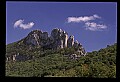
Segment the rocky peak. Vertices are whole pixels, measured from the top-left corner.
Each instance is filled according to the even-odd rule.
[[[43,32],[40,30],[34,30],[30,32],[27,36],[27,37],[24,38],[21,43],[25,43],[23,44],[28,45],[29,48],[27,49],[31,50],[35,48],[33,47],[37,47],[43,49],[43,51],[46,49],[50,49],[54,50],[64,48],[73,48],[75,49],[75,53],[71,53],[69,54],[70,58],[75,59],[76,59],[82,56],[86,55],[85,49],[83,48],[81,42],[80,44],[77,40],[75,41],[74,42],[74,37],[72,34],[69,38],[68,35],[69,34],[65,31],[61,29],[60,29],[57,28],[53,29],[50,36],[49,37],[48,32]],[[12,60],[12,61],[21,60],[25,60],[30,58],[32,57],[28,57],[24,55],[20,55],[15,53],[16,54],[10,55],[12,56],[7,57],[7,61]]]
[[[33,30],[27,35],[30,36],[33,34],[35,34],[39,35],[43,32],[42,31],[37,29],[38,30]]]
[[[51,35],[51,36],[54,41],[53,47],[54,49],[63,48],[63,39],[62,38],[63,34],[63,30],[61,29],[56,28],[52,30]]]
[[[54,39],[58,36],[58,31],[60,30],[56,28],[52,30],[51,35]]]
[[[24,42],[25,44],[35,46],[39,46],[40,44],[40,36],[42,33],[42,31],[38,30],[35,30],[31,31],[25,39]]]
[[[77,39],[74,43],[74,37],[72,34],[68,39],[68,33],[65,31],[61,29],[56,28],[51,31],[51,35],[49,37],[48,32],[43,32],[40,30],[35,30],[31,31],[25,39],[24,42],[26,44],[31,45],[44,47],[45,49],[49,48],[52,49],[56,49],[68,47],[68,48],[73,47],[78,48],[77,51],[81,53],[86,51],[84,49],[83,47],[82,49],[82,44],[77,41]],[[80,52],[81,51],[83,52]]]
[[[61,39],[63,34],[63,30],[61,29],[56,28],[52,30],[51,35],[55,40],[57,39]]]

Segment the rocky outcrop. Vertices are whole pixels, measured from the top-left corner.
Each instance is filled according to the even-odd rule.
[[[49,39],[48,38],[48,32],[42,32],[40,36],[40,39],[45,40]]]
[[[74,44],[74,37],[75,36],[71,35],[68,40],[68,47],[72,47]]]
[[[68,34],[64,31],[63,32],[63,37],[62,35],[63,42],[63,46],[64,48],[67,47]]]
[[[72,59],[77,59],[81,57],[81,55],[73,54],[69,55],[69,58]]]
[[[25,39],[24,42],[26,44],[37,46],[45,47],[46,46],[52,46],[53,49],[63,48],[68,47],[69,48],[73,46],[76,47],[81,46],[81,44],[76,40],[74,43],[74,37],[72,34],[68,39],[68,33],[61,29],[56,28],[54,29],[53,29],[50,36],[48,36],[48,32],[43,32],[40,30],[35,30],[31,31]]]
[[[75,53],[66,54],[66,56],[68,56],[72,59],[76,59],[82,56],[85,56],[86,54],[85,50],[82,46],[82,44],[77,41],[78,40],[74,41],[74,37],[73,35],[69,36],[69,39],[68,37],[68,33],[65,31],[61,29],[56,28],[52,30],[50,35],[48,35],[48,32],[43,32],[40,30],[34,30],[29,33],[21,42],[19,40],[18,44],[20,45],[22,43],[23,43],[22,45],[28,45],[28,49],[30,50],[34,49],[34,47],[42,48],[41,50],[51,49],[54,50],[64,48],[73,48],[75,49]],[[18,53],[13,53],[8,56],[6,56],[6,60],[9,61],[23,61],[27,60],[32,59],[32,56],[20,54]]]
[[[76,48],[78,47],[79,42],[77,40],[75,41],[73,46]]]
[[[43,48],[43,50],[50,49],[54,49],[69,48],[74,47],[76,49],[77,55],[82,55],[82,56],[86,55],[85,49],[83,48],[81,43],[79,43],[76,39],[74,42],[74,37],[73,35],[69,36],[69,39],[68,37],[68,33],[61,29],[55,28],[51,31],[51,33],[49,37],[48,32],[43,32],[40,30],[35,30],[31,31],[25,39],[24,42],[26,44],[34,46],[39,46]]]
[[[28,45],[36,46],[40,46],[40,37],[42,33],[42,31],[38,30],[33,30],[33,32],[32,30],[24,40],[24,43]]]
[[[53,29],[51,33],[51,37],[52,37],[54,41],[53,44],[54,42],[53,47],[55,49],[67,47],[68,34],[64,31],[61,29],[56,28],[54,29]]]
[[[78,46],[77,51],[79,55],[84,56],[86,55],[86,51],[85,50],[82,46],[83,45],[79,43]]]
[[[6,56],[6,61],[24,61],[28,60],[33,59],[33,56],[20,54],[18,53],[13,54],[8,56]]]

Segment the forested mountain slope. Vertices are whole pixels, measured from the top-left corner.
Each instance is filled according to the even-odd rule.
[[[48,50],[40,51],[39,48],[35,48],[30,51],[26,52],[27,48],[25,46],[24,48],[26,49],[21,49],[21,51],[19,47],[20,53],[21,55],[22,53],[28,55],[34,55],[34,57],[26,61],[6,61],[6,76],[23,77],[86,77],[103,78],[108,78],[108,77],[112,78],[116,78],[116,61],[117,47],[117,43],[113,44],[115,45],[107,45],[107,47],[99,50],[98,51],[88,52],[86,56],[81,56],[80,58],[76,59],[70,59],[72,58],[68,55],[65,54],[70,54],[76,51],[74,47],[68,48],[59,49],[55,50]],[[16,46],[13,46],[17,43],[8,44],[6,48],[8,49],[7,52],[8,53],[12,51],[17,51],[17,50]],[[21,47],[23,47],[22,45]]]

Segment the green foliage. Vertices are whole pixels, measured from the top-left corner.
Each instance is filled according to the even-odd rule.
[[[67,48],[56,50],[48,50],[42,51],[42,49],[40,48],[35,48],[31,50],[28,49],[27,46],[24,45],[24,47],[20,45],[23,45],[21,44],[16,46],[17,43],[13,43],[6,46],[6,49],[7,47],[6,55],[10,54],[14,52],[18,52],[27,55],[31,55],[35,56],[35,59],[28,60],[23,62],[13,61],[6,62],[6,76],[24,77],[86,77],[103,78],[116,78],[116,56],[117,50],[116,52],[117,46],[116,48],[117,44],[112,45],[107,47],[103,49],[98,50],[100,51],[95,51],[87,53],[89,55],[83,56],[76,60],[72,60],[65,56],[63,55],[70,54],[71,54],[75,52],[75,50],[72,46],[72,48]]]

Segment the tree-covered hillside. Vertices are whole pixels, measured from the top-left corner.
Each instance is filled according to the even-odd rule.
[[[36,48],[29,50],[26,48],[28,47],[20,48],[20,46],[19,44],[17,49],[16,46],[14,46],[16,43],[13,44],[10,44],[5,47],[7,48],[6,55],[8,55],[8,53],[17,52],[19,51],[19,53],[29,55],[34,55],[34,58],[30,60],[24,61],[6,61],[6,76],[23,77],[86,77],[103,78],[108,78],[108,77],[112,78],[116,78],[116,58],[117,50],[116,52],[117,47],[117,43],[116,43],[113,45],[107,45],[107,47],[99,50],[99,51],[88,52],[86,56],[81,56],[80,58],[76,59],[72,59],[68,56],[65,55],[68,54],[75,52],[74,51],[76,50],[73,48],[67,48],[55,50],[41,50],[40,52],[40,48]],[[21,47],[23,47],[22,45]]]

